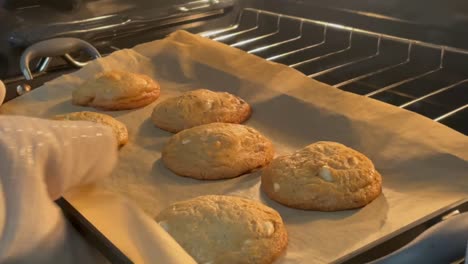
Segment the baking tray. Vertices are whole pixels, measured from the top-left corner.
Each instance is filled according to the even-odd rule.
[[[70,94],[77,84],[96,73],[108,69],[132,69],[136,72],[147,74],[159,80],[163,89],[161,100],[188,90],[202,87],[234,93],[246,99],[254,108],[254,114],[247,124],[261,131],[275,143],[278,156],[319,140],[329,140],[341,142],[368,155],[384,177],[384,194],[363,209],[331,213],[311,212],[295,210],[278,205],[264,197],[258,187],[258,173],[224,181],[202,182],[175,176],[159,163],[161,147],[172,134],[156,129],[148,119],[154,104],[131,111],[107,112],[128,125],[131,142],[120,151],[122,158],[112,178],[105,183],[107,187],[132,199],[151,217],[170,203],[205,194],[235,194],[262,201],[280,212],[284,219],[290,235],[290,244],[284,262],[293,259],[294,263],[334,262],[413,224],[467,196],[466,170],[468,157],[460,146],[467,145],[466,137],[444,126],[410,112],[393,107],[377,101],[341,91],[315,81],[288,67],[267,61],[233,48],[184,32],[177,32],[165,39],[140,45],[131,50],[122,50],[90,63],[80,71],[60,77],[29,93],[9,102],[0,109],[2,113],[46,117],[67,112],[85,110],[70,104]],[[109,240],[100,249],[108,254],[114,250],[121,258],[126,251],[112,240],[112,232],[105,233],[80,207],[76,210],[98,229],[92,231],[94,241]],[[423,130],[426,137],[420,137]]]
[[[346,256],[335,261],[336,264],[357,264],[366,263],[391,253],[404,246],[430,227],[442,221],[444,217],[454,212],[463,213],[468,212],[468,199],[464,199],[438,211],[424,218],[394,232]],[[88,243],[92,245],[100,251],[102,255],[106,257],[111,263],[122,264],[134,263],[108,239],[100,232],[69,203],[63,197],[56,202],[63,211],[65,215],[75,228],[81,233]]]
[[[61,208],[65,216],[76,230],[78,231],[89,244],[95,248],[108,260],[112,263],[121,264],[129,264],[133,263],[127,256],[104,235],[75,208],[64,198],[62,197],[55,201],[57,205]]]

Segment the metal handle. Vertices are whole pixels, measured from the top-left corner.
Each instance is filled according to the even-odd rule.
[[[61,56],[65,57],[67,62],[72,65],[76,67],[83,67],[86,63],[79,62],[74,60],[68,53],[80,50],[84,50],[85,51],[94,58],[100,58],[101,56],[97,49],[89,43],[83,40],[75,38],[55,38],[53,39],[41,41],[34,44],[27,48],[23,53],[21,57],[20,64],[21,70],[23,74],[27,80],[32,80],[33,76],[29,67],[29,64],[32,59],[39,57],[50,57]]]

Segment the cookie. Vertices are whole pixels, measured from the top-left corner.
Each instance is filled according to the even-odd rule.
[[[84,112],[75,112],[67,114],[55,116],[54,119],[57,120],[81,121],[88,121],[103,124],[111,127],[116,137],[119,146],[125,145],[128,141],[128,133],[127,129],[125,125],[119,121],[108,115],[94,112],[82,111]]]
[[[273,209],[255,201],[233,196],[208,195],[173,204],[158,214],[156,221],[199,263],[221,264],[228,263],[258,264],[271,263],[281,255],[286,249],[288,241],[288,235],[280,215]]]
[[[227,92],[215,92],[204,89],[199,89],[187,92],[179,96],[167,99],[156,105],[152,113],[151,119],[156,126],[164,130],[172,132],[178,132],[185,129],[200,125],[217,122],[228,123],[241,123],[247,120],[250,116],[252,111],[250,105],[242,99]]]
[[[172,136],[163,149],[162,154],[162,160],[165,166],[178,175],[198,179],[216,180],[236,177],[256,169],[264,166],[270,162],[274,155],[273,145],[269,140],[254,129],[240,124],[218,123],[211,123],[184,130]]]
[[[89,106],[105,110],[125,110],[139,108],[148,105],[157,99],[160,94],[160,88],[159,84],[148,76],[141,74],[119,71],[109,71],[98,75],[96,78],[86,81],[72,92],[72,103],[76,105],[85,106]]]
[[[261,188],[271,199],[289,207],[308,210],[329,211],[336,211],[363,207],[381,194],[382,177],[375,169],[371,160],[359,152],[336,142],[316,142],[290,155],[282,156],[275,159],[263,170],[261,178]]]

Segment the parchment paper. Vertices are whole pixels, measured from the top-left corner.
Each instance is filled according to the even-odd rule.
[[[259,200],[279,211],[286,224],[289,235],[288,252],[277,262],[282,263],[329,263],[389,233],[407,225],[441,208],[468,196],[468,140],[464,135],[419,115],[367,98],[342,91],[310,79],[291,68],[267,61],[239,50],[179,30],[163,40],[140,45],[131,50],[123,50],[89,64],[78,72],[56,79],[35,90],[4,105],[0,113],[45,117],[73,111],[92,110],[71,105],[71,91],[84,80],[103,70],[118,69],[148,74],[160,82],[163,93],[158,101],[144,108],[130,111],[107,112],[127,125],[130,133],[129,144],[120,151],[120,163],[110,179],[99,186],[122,194],[134,200],[151,218],[171,203],[206,194],[233,194]],[[363,209],[338,212],[318,212],[290,209],[269,200],[259,190],[260,171],[229,180],[213,181],[200,181],[176,176],[165,168],[160,161],[160,150],[172,134],[156,128],[149,119],[152,109],[158,102],[182,92],[202,87],[218,91],[226,91],[240,96],[252,105],[254,112],[247,124],[259,130],[273,141],[278,155],[285,154],[319,140],[338,141],[362,152],[372,159],[383,178],[383,194]]]

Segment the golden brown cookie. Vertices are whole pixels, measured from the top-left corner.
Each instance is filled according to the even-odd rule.
[[[95,79],[88,80],[78,87],[72,94],[72,103],[76,105],[89,106],[105,110],[122,110],[139,108],[148,105],[157,99],[160,94],[160,89],[159,84],[148,76],[141,74],[119,71],[109,71],[98,75]]]
[[[128,141],[128,132],[126,126],[122,123],[111,116],[104,114],[93,112],[82,111],[84,112],[75,112],[67,114],[55,116],[54,119],[57,120],[83,121],[88,121],[97,123],[105,125],[111,127],[115,135],[119,146],[125,145]]]
[[[167,99],[156,105],[153,111],[151,118],[154,124],[158,127],[167,131],[174,132],[178,132],[185,129],[200,125],[217,122],[228,123],[242,123],[250,117],[252,111],[250,105],[242,99],[227,92],[215,92],[204,89],[199,89],[187,92],[179,96]]]
[[[362,207],[374,200],[381,193],[382,181],[380,174],[376,171],[372,162],[364,155],[357,151],[336,142],[316,142],[290,155],[282,156],[275,159],[263,170],[261,180],[261,188],[271,199],[290,207],[309,210],[330,211],[344,210]]]
[[[198,263],[223,264],[228,263],[261,264],[271,263],[281,255],[287,249],[288,236],[283,222],[279,214],[273,209],[255,201],[233,196],[208,195],[173,204],[158,214],[156,221],[195,259]]]
[[[203,125],[184,130],[172,136],[165,146],[162,152],[162,160],[166,167],[178,175],[199,179],[206,179],[210,180],[231,178],[236,177],[249,172],[257,168],[262,167],[269,163],[274,155],[273,145],[269,140],[254,129],[240,124],[216,123]]]

